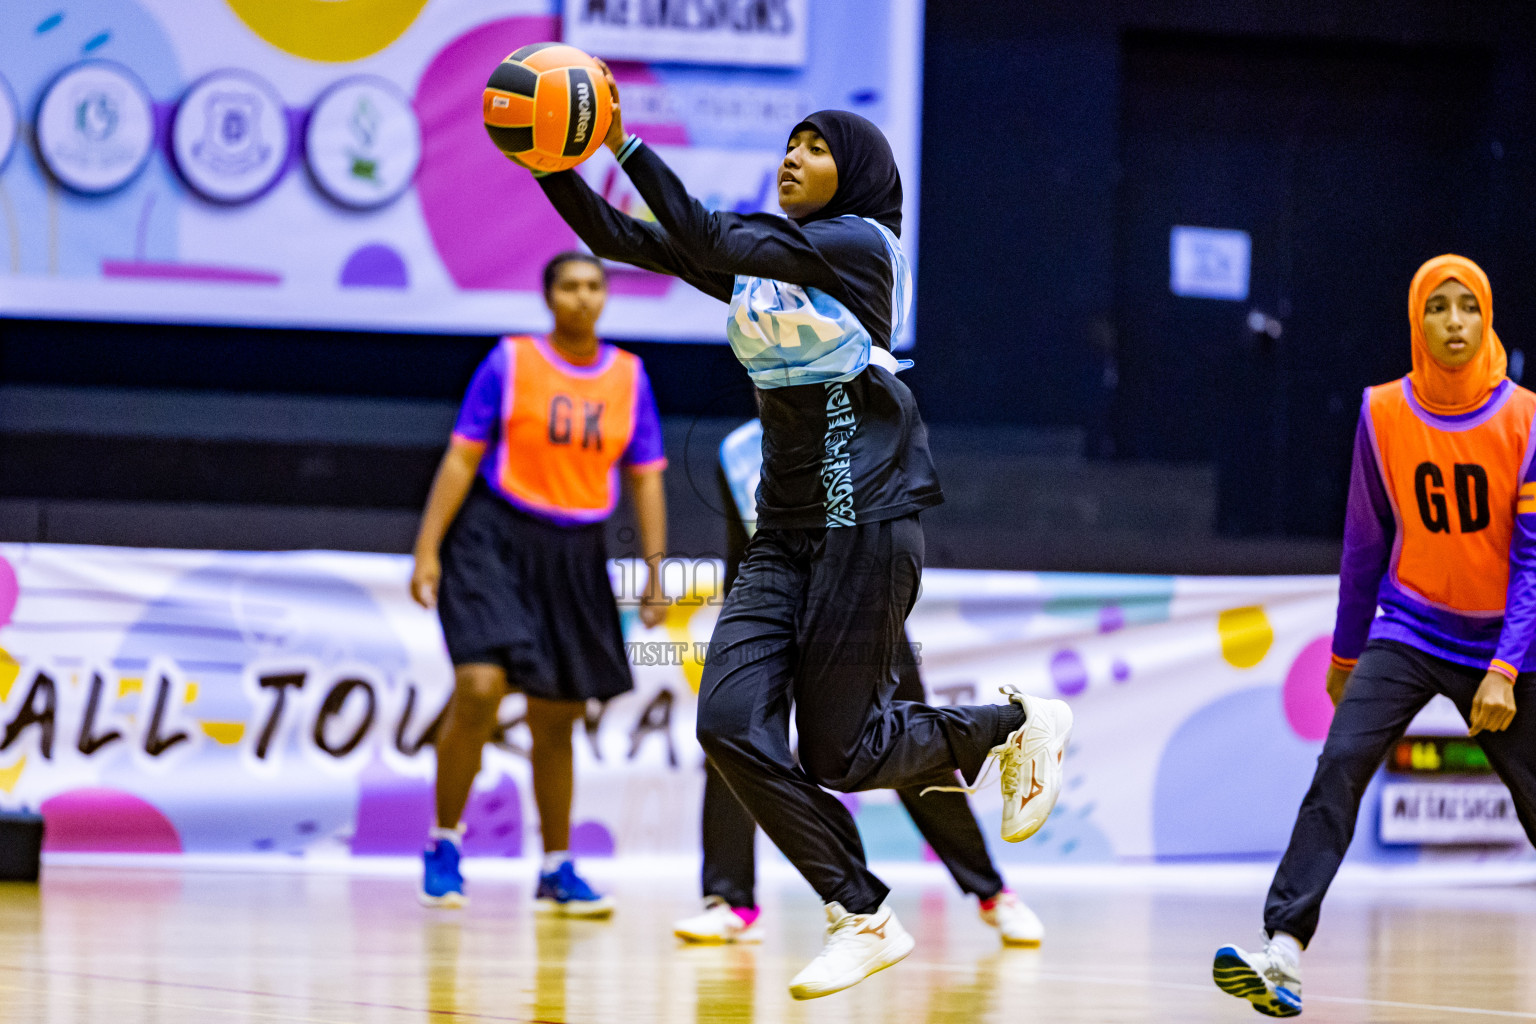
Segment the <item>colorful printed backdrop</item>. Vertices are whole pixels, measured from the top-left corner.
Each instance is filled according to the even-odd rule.
[[[530,177],[495,150],[480,121],[481,92],[496,63],[522,45],[560,38],[559,0],[7,0],[0,4],[0,80],[8,82],[21,125],[19,144],[0,83],[0,315],[368,328],[483,333],[544,328],[539,272],[548,257],[577,243]],[[714,207],[749,212],[776,208],[770,183],[789,128],[808,111],[829,106],[857,109],[887,130],[907,181],[907,253],[915,259],[921,0],[809,0],[809,50],[804,68],[770,69],[626,63],[617,66],[628,124],[662,152],[697,195]],[[632,270],[618,275],[604,329],[616,337],[723,341],[724,308],[669,278]],[[630,214],[650,216],[605,150],[581,168],[593,186]],[[55,81],[82,62],[110,62],[113,78],[72,77],[55,90],[42,146],[31,145],[33,121]]]
[[[309,856],[412,853],[420,848],[431,813],[432,752],[422,744],[449,691],[450,673],[435,618],[407,600],[408,559],[363,554],[182,552],[39,545],[0,545],[0,807],[41,807],[53,851],[262,852]],[[1337,583],[1329,577],[1193,578],[931,571],[909,625],[932,701],[993,701],[1004,682],[1071,701],[1077,720],[1062,799],[1046,829],[1025,844],[997,846],[1003,861],[1060,862],[1270,857],[1282,849],[1332,714],[1322,684]],[[585,855],[696,852],[703,756],[692,736],[700,662],[717,612],[718,562],[677,563],[667,567],[668,593],[681,594],[662,626],[645,631],[630,608],[623,614],[637,689],[594,713],[577,743],[579,772],[574,848]],[[513,857],[538,848],[518,697],[503,707],[504,737],[489,753],[467,815],[469,852]],[[874,859],[931,857],[891,793],[847,796]],[[1417,849],[1379,846],[1369,799],[1355,854],[1413,860]],[[975,808],[995,835],[1000,799],[990,788],[975,798]],[[635,594],[633,566],[613,563],[616,594]]]

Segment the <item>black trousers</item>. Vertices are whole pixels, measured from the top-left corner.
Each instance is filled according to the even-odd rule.
[[[917,596],[924,548],[921,527],[915,515],[851,527],[795,530],[760,529],[753,538],[714,631],[701,684],[697,738],[736,798],[825,901],[837,901],[852,913],[873,912],[890,891],[869,871],[853,817],[835,797],[823,790],[905,789],[952,782],[955,770],[973,780],[994,743],[1001,709],[996,705],[939,708],[895,699],[897,658],[907,651],[902,625]],[[799,764],[790,751],[789,722],[792,705],[799,737]]]
[[[755,907],[755,822],[710,762],[706,762],[702,831],[703,841],[702,891],[705,896],[719,896],[735,907]],[[996,896],[1005,886],[992,861],[981,831],[964,794],[941,791],[920,797],[918,788],[907,788],[896,792],[922,837],[941,859],[962,891],[984,900]],[[913,656],[900,660],[897,667],[899,683],[892,697],[899,701],[924,701],[926,696]]]
[[[1375,771],[1414,717],[1437,692],[1453,700],[1464,719],[1470,719],[1472,703],[1485,672],[1438,658],[1398,641],[1372,640],[1360,658],[1334,716],[1311,787],[1303,800],[1289,844],[1273,881],[1264,909],[1267,932],[1286,931],[1306,946],[1316,931],[1322,902],[1352,839],[1362,796]],[[1501,779],[1510,789],[1518,816],[1528,836],[1536,843],[1536,673],[1522,673],[1515,685],[1516,715],[1503,732],[1481,732],[1476,738]]]

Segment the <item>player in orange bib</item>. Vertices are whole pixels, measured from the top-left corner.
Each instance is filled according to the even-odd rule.
[[[1509,790],[1525,832],[1536,842],[1536,626],[1536,467],[1531,466],[1536,395],[1507,379],[1505,350],[1492,327],[1491,285],[1471,260],[1446,254],[1424,263],[1411,282],[1409,301],[1413,370],[1407,377],[1366,390],[1356,437],[1340,575],[1340,596],[1326,688],[1337,707],[1318,766],[1265,904],[1266,947],[1255,955],[1229,945],[1217,951],[1213,973],[1218,986],[1272,1017],[1301,1013],[1300,953],[1316,932],[1322,900],[1351,841],[1363,792],[1388,751],[1435,693],[1451,698]]]
[[[549,336],[503,338],[475,373],[430,494],[415,548],[412,594],[421,605],[438,608],[456,685],[435,741],[437,756],[436,822],[424,858],[423,903],[457,907],[465,901],[459,863],[465,831],[460,821],[486,742],[492,738],[502,697],[512,688],[526,695],[533,785],[545,853],[536,897],[541,907],[569,916],[605,917],[613,908],[578,876],[568,852],[573,777],[571,735],[589,700],[608,700],[632,687],[607,566],[603,523],[617,504],[621,467],[631,484],[643,550],[653,569],[665,548],[664,451],[655,403],[640,359],[599,340],[594,328],[607,296],[607,275],[594,256],[572,252],[555,257],[545,269],[545,297],[556,323]],[[639,610],[644,625],[656,626],[666,610],[653,573]]]

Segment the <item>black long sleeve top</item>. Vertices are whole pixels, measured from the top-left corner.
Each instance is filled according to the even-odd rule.
[[[622,166],[657,219],[654,225],[617,212],[571,170],[539,179],[553,206],[596,255],[678,277],[714,298],[730,302],[739,277],[761,278],[822,291],[844,305],[869,334],[873,345],[890,350],[893,320],[893,260],[878,229],[857,217],[846,217],[798,223],[776,215],[710,211],[694,199],[662,159],[642,143],[626,156]],[[943,502],[924,427],[909,389],[887,369],[871,364],[849,381],[758,389],[764,460],[758,497],[759,530],[844,526],[899,517]]]

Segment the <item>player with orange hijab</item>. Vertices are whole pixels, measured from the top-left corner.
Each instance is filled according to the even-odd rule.
[[[1389,749],[1434,694],[1449,696],[1509,790],[1525,832],[1536,842],[1536,609],[1536,468],[1531,464],[1536,395],[1506,378],[1506,353],[1492,326],[1491,288],[1484,272],[1468,258],[1445,254],[1425,262],[1411,281],[1409,303],[1413,371],[1407,377],[1365,391],[1356,439],[1346,518],[1339,601],[1326,689],[1337,707],[1318,766],[1265,904],[1266,947],[1255,955],[1230,945],[1218,950],[1212,972],[1218,986],[1272,1017],[1301,1013],[1300,953],[1315,932],[1323,899],[1351,840],[1364,790]]]

